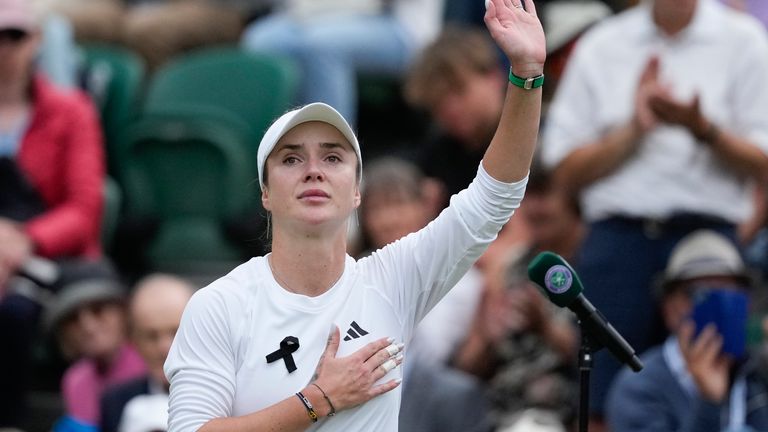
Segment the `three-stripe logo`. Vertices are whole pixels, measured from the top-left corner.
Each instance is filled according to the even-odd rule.
[[[356,321],[352,321],[349,328],[346,333],[347,333],[343,340],[345,341],[349,341],[353,339],[356,339],[363,336],[368,334],[368,332],[359,326],[359,325]]]

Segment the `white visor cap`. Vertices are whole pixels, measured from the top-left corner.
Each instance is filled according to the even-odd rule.
[[[273,122],[263,136],[258,149],[257,159],[259,180],[261,189],[264,190],[264,171],[267,158],[281,137],[297,125],[307,122],[317,121],[329,124],[339,130],[352,146],[356,154],[358,162],[358,171],[362,170],[362,161],[359,143],[351,127],[339,112],[327,104],[318,102],[309,104],[286,113]]]

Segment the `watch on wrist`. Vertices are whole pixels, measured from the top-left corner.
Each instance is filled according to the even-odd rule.
[[[533,77],[527,78],[523,78],[518,76],[514,74],[510,67],[509,78],[509,82],[514,85],[518,87],[523,89],[528,90],[534,89],[543,86],[544,80],[544,76],[543,74]]]

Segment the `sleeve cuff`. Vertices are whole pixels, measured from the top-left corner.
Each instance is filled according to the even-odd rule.
[[[478,170],[477,179],[485,189],[489,191],[495,195],[509,199],[522,199],[529,179],[530,172],[528,172],[524,178],[516,182],[509,183],[498,180],[492,177],[485,169],[481,161]]]

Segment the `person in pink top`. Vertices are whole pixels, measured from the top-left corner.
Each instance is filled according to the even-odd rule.
[[[104,388],[145,375],[147,371],[144,361],[128,340],[124,289],[112,280],[92,279],[75,283],[64,288],[58,295],[48,311],[46,322],[49,329],[54,331],[64,355],[77,360],[64,372],[61,385],[66,417],[53,430],[74,430],[77,424],[79,430],[95,429],[100,421],[100,401]]]

